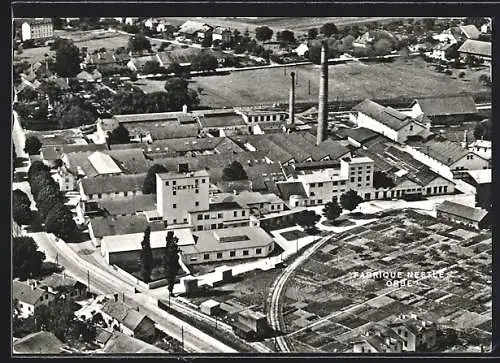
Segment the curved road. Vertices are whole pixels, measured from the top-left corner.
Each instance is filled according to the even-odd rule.
[[[310,247],[283,271],[273,284],[270,291],[269,296],[270,303],[268,305],[270,308],[267,313],[268,322],[271,328],[276,332],[282,332],[285,328],[282,319],[282,304],[280,304],[283,290],[288,280],[299,266],[304,262],[316,251],[334,236],[334,234],[332,234],[322,238]],[[282,352],[291,352],[290,344],[286,336],[281,335],[276,338],[276,348]]]

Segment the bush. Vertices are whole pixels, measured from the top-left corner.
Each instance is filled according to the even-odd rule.
[[[448,69],[443,72],[447,75],[451,75],[454,73],[449,69]]]
[[[460,78],[464,78],[466,74],[466,73],[462,71],[462,72],[459,73],[458,77]]]

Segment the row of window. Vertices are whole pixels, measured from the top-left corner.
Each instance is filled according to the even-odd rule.
[[[361,182],[362,181],[362,177],[360,175],[357,179],[358,182]],[[351,177],[350,180],[351,182],[355,182],[355,177]],[[366,181],[369,181],[370,179],[370,175],[367,175],[366,177]]]
[[[210,214],[203,214],[201,213],[197,215],[197,220],[202,220],[215,219],[219,219],[223,218],[223,213],[217,213],[217,216],[212,216],[211,218]],[[238,211],[236,210],[234,211],[233,212],[233,217],[238,217]],[[241,211],[241,216],[244,217],[246,216],[246,211],[244,210]],[[197,204],[196,204],[197,206],[199,205]],[[175,203],[174,206],[176,205]]]
[[[221,259],[225,257],[223,256],[236,257],[237,255],[237,251],[232,250],[234,251],[229,251],[229,255],[227,255],[227,252],[217,252],[216,255],[216,259]],[[250,254],[250,250],[246,249],[242,251],[241,256],[249,256]],[[257,255],[261,255],[263,253],[263,249],[261,248],[256,248],[255,250],[255,254]],[[211,256],[210,252],[205,254],[203,256],[203,260],[210,260]],[[196,256],[190,259],[192,262],[197,260]],[[268,246],[268,251],[272,251],[272,245]]]
[[[229,228],[229,226],[225,225],[222,223],[215,224],[214,222],[214,224],[206,225],[207,226],[202,225],[198,225],[196,229],[198,231],[209,230],[222,229]],[[240,227],[247,226],[249,225],[247,221],[243,223],[231,224],[231,227]]]
[[[332,181],[332,183],[334,186],[341,185],[346,185],[346,181],[345,180],[343,181]],[[312,188],[316,187],[316,183],[310,183],[310,188]],[[324,183],[320,182],[322,183],[317,183],[317,187],[323,187]],[[351,178],[351,181],[354,181],[353,178]]]
[[[123,192],[117,192],[119,191],[112,193],[105,193],[105,195],[114,195],[118,196],[121,194],[119,193],[123,193],[123,196],[128,196],[129,194],[133,196],[138,195],[142,194],[141,193],[140,191],[132,191],[128,192],[128,191]],[[94,196],[97,196],[98,200],[102,198],[102,193],[97,193],[99,194],[89,194],[89,199],[93,199]]]
[[[172,183],[173,186],[176,186],[177,185],[177,181],[173,180]],[[206,183],[206,179],[202,178],[204,179],[201,179],[201,183],[203,184]],[[199,184],[199,179],[195,179],[195,184]],[[165,186],[169,186],[169,181],[165,181]]]

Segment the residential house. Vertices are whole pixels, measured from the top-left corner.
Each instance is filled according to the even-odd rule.
[[[47,305],[55,299],[56,295],[43,288],[39,287],[37,281],[32,281],[22,282],[14,280],[12,284],[12,296],[13,300],[17,300],[18,316],[22,318],[26,318],[33,315],[36,308],[42,305]]]
[[[451,123],[460,123],[474,119],[478,114],[474,99],[470,96],[452,96],[448,97],[443,97],[423,98],[415,99],[410,105],[412,117],[417,117],[420,115],[424,115],[429,119],[430,119],[433,125],[439,125]]]
[[[293,50],[294,54],[295,53],[299,56],[303,57],[307,56],[308,52],[309,52],[309,48],[307,44],[303,43]]]
[[[453,47],[456,47],[456,43],[452,44],[448,43],[439,43],[433,47],[431,52],[427,52],[426,55],[430,58],[441,61],[448,61],[448,58],[446,57],[447,51]]]
[[[389,324],[389,326],[403,341],[403,351],[415,352],[416,351],[425,351],[434,347],[436,343],[436,337],[437,327],[435,323],[414,316],[408,317],[404,315],[401,315],[397,322]]]
[[[211,37],[213,28],[209,24],[188,20],[179,27],[178,34],[181,36],[193,40],[201,41],[207,37]]]
[[[356,123],[357,126],[367,128],[385,136],[392,140],[402,144],[406,142],[409,137],[418,137],[420,133],[424,133],[429,129],[428,125],[422,124],[414,118],[391,107],[385,107],[370,100],[366,99],[352,108],[354,112],[350,116],[352,122]]]
[[[492,54],[492,46],[491,42],[482,41],[469,39],[462,44],[458,50],[458,51],[463,61],[467,56],[471,56],[479,60],[484,62],[486,64],[491,64]]]
[[[443,32],[444,33],[437,34],[432,36],[432,38],[442,44],[455,44],[458,42],[456,38],[451,33],[447,33]]]
[[[468,145],[469,152],[470,151],[474,152],[477,154],[485,158],[486,159],[491,160],[492,156],[492,142],[489,140],[475,140],[474,142]]]
[[[53,37],[53,24],[51,18],[33,18],[23,20],[21,27],[21,40],[24,42],[28,40],[35,40],[33,41],[41,40],[45,40],[49,38]]]
[[[377,327],[367,332],[357,340],[353,342],[353,353],[399,353],[404,351],[402,339],[392,331],[389,329],[384,329],[381,327]]]
[[[231,43],[233,34],[229,28],[222,27],[220,26],[216,26],[212,33],[212,39],[213,41],[218,40],[222,43]]]
[[[481,32],[475,25],[471,24],[467,25],[465,25],[459,26],[459,28],[465,38],[475,40],[479,39]]]
[[[490,162],[486,159],[474,152],[472,152],[458,144],[447,140],[430,140],[420,146],[407,146],[406,151],[411,154],[414,158],[430,167],[434,171],[445,178],[451,180],[455,177],[464,176],[466,170],[477,170],[490,168]]]
[[[446,200],[436,207],[437,217],[445,219],[477,229],[481,229],[488,228],[491,224],[488,211],[483,209],[470,207],[464,205]]]
[[[55,273],[41,280],[39,284],[40,287],[47,287],[48,291],[55,293],[61,288],[69,290],[70,292],[64,295],[74,299],[87,297],[87,286],[79,281],[72,278],[68,276],[64,273],[60,274],[59,273]]]
[[[154,321],[144,314],[139,311],[139,308],[135,309],[120,301],[105,301],[100,311],[107,325],[129,336],[146,341],[150,341],[155,335],[155,325]]]
[[[44,355],[49,355],[68,354],[70,351],[66,348],[65,344],[56,337],[53,333],[46,331],[39,331],[27,335],[14,341],[12,349],[14,354]]]

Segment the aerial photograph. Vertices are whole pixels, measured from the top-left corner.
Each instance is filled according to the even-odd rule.
[[[172,17],[13,18],[12,22],[12,63],[11,352],[12,356],[189,355],[198,353],[237,354],[328,353],[332,354],[485,353],[492,352],[492,134],[491,127],[493,17]]]

